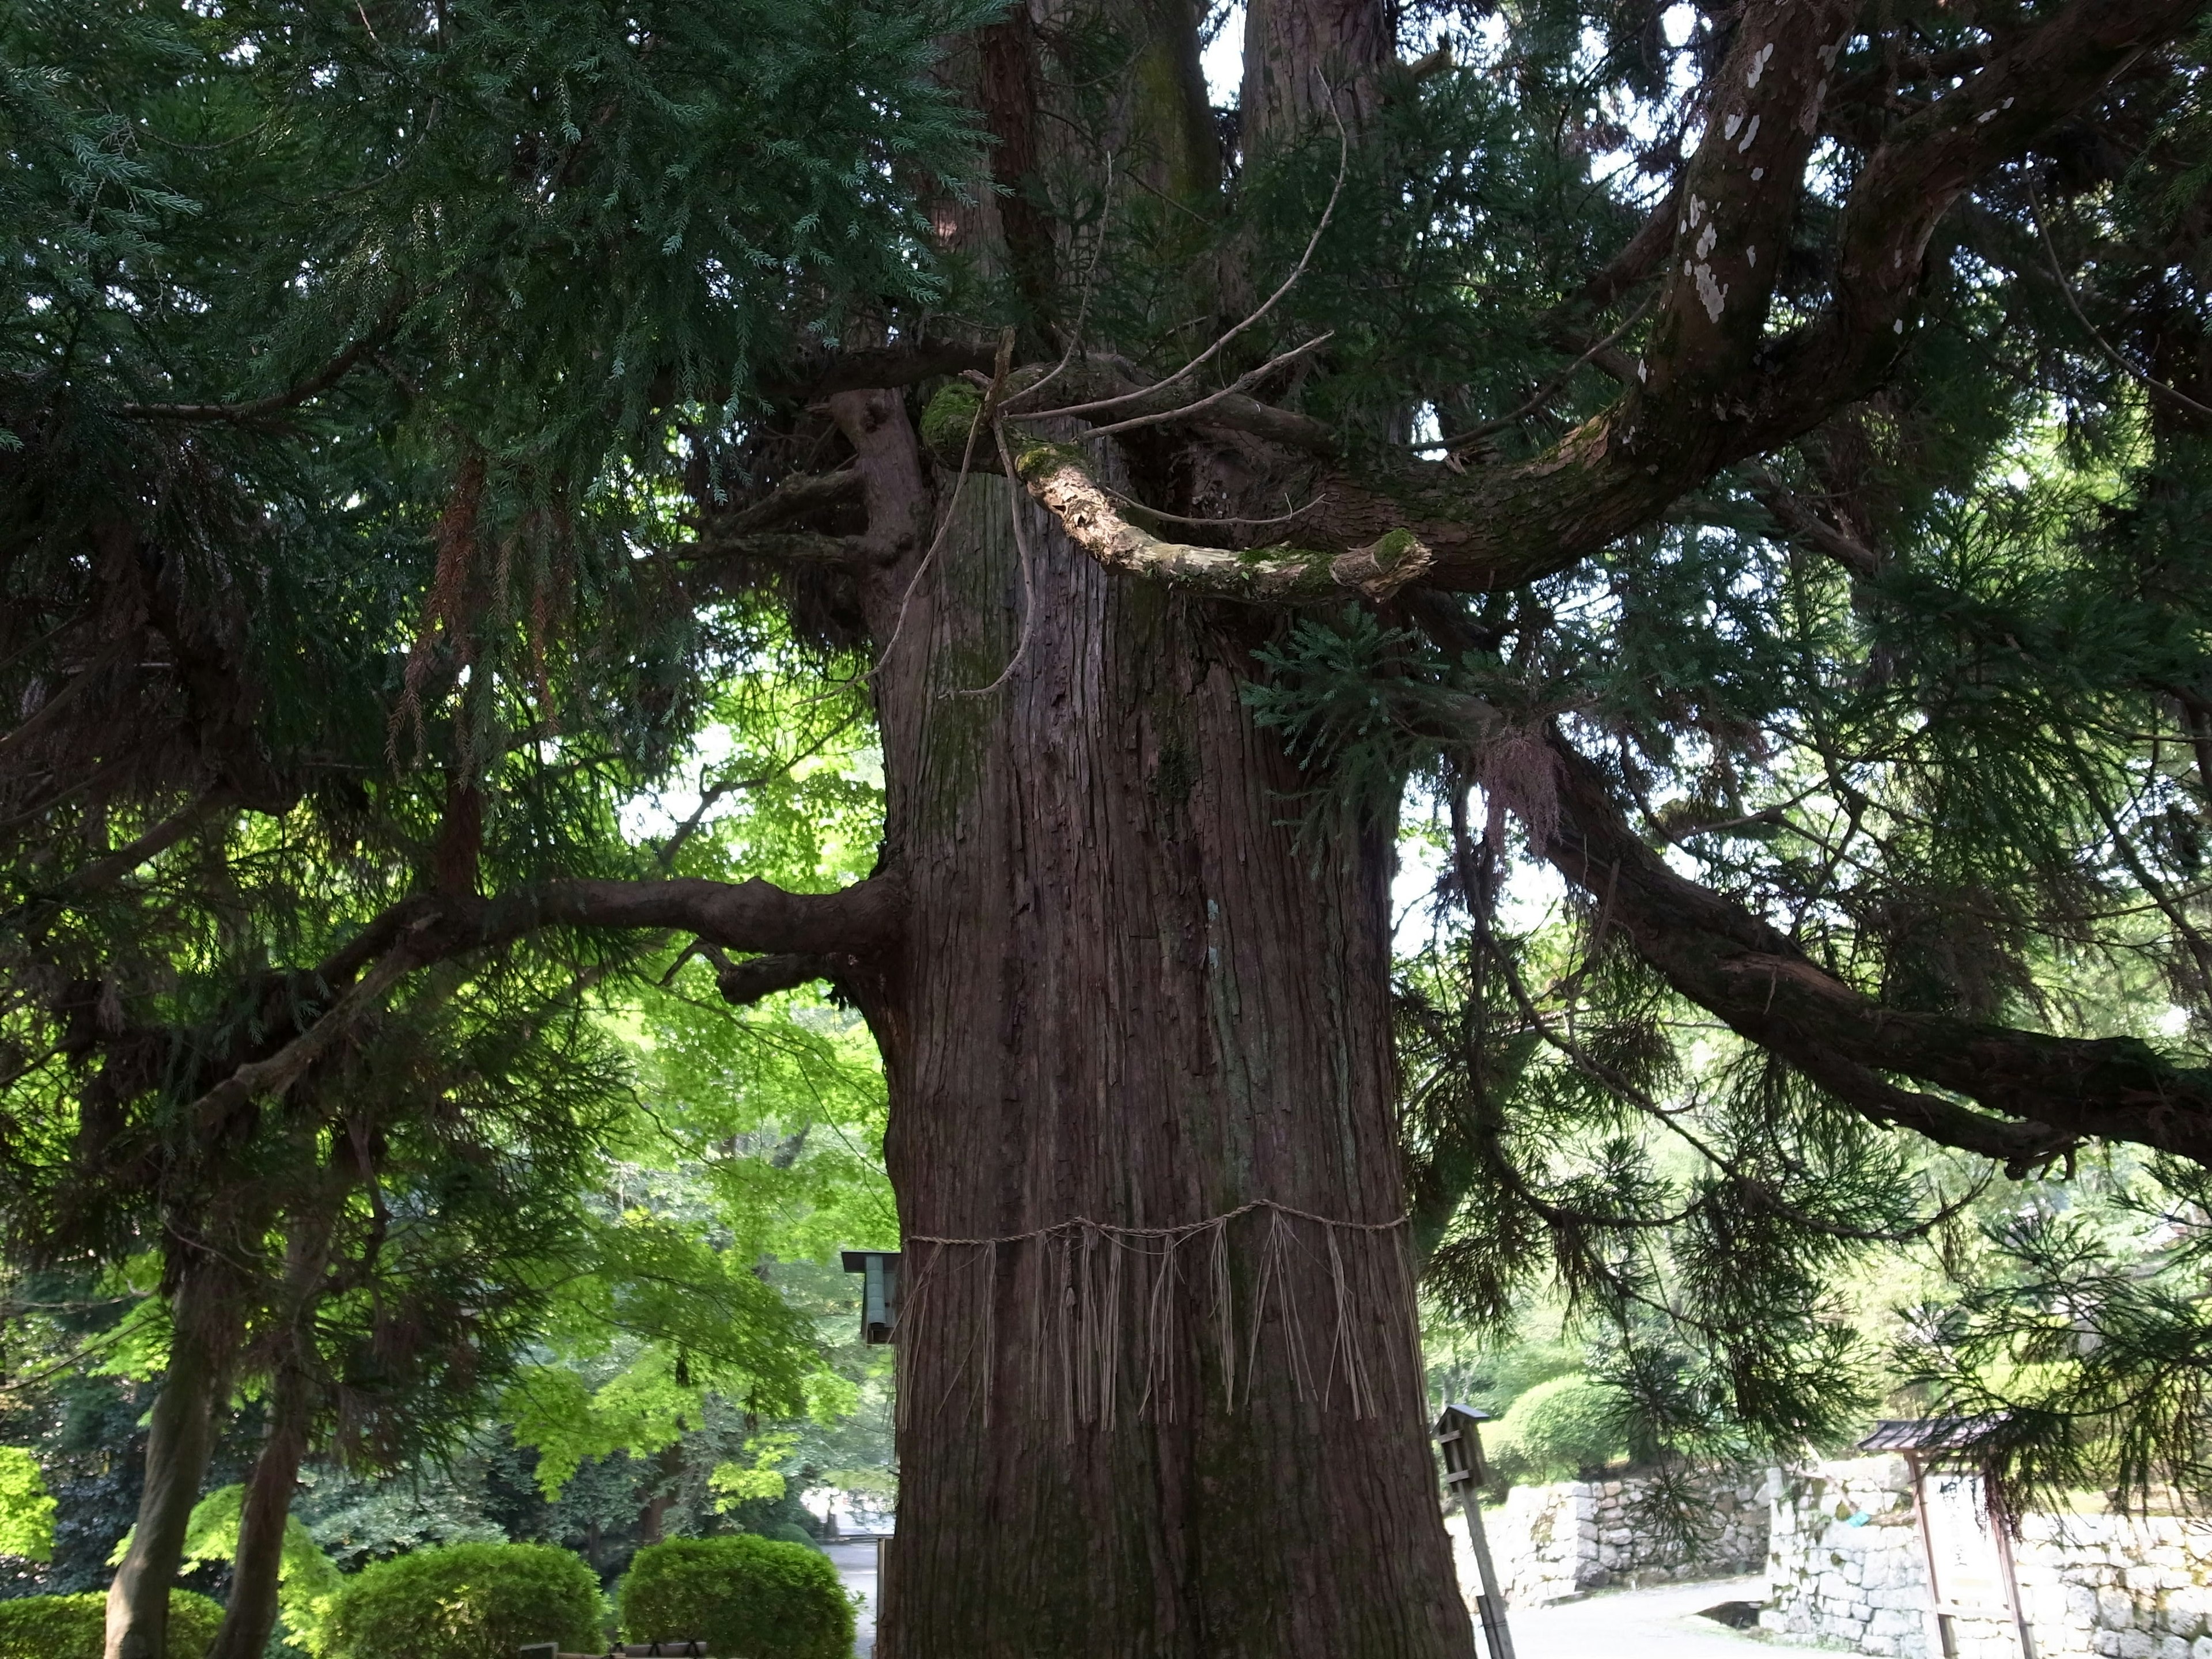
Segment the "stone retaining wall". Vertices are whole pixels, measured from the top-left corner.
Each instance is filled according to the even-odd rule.
[[[1692,1540],[1673,1537],[1638,1514],[1648,1484],[1632,1476],[1622,1480],[1513,1487],[1502,1506],[1485,1508],[1485,1525],[1508,1607],[1532,1607],[1607,1588],[1727,1577],[1757,1572],[1767,1558],[1767,1504],[1760,1479],[1742,1473],[1711,1480],[1701,1510],[1709,1519]],[[1446,1519],[1461,1569],[1462,1583],[1471,1605],[1477,1582],[1462,1517],[1455,1507]]]
[[[1916,1524],[1909,1469],[1901,1457],[1840,1461],[1790,1474],[1771,1471],[1770,1587],[1760,1627],[1771,1640],[1905,1659],[1929,1659],[1932,1637],[1925,1561]],[[2014,1548],[2022,1613],[2038,1659],[2212,1659],[2212,1526],[2179,1519],[2038,1515],[2026,1519]],[[2008,1623],[1961,1620],[1954,1630],[1959,1659],[2018,1659],[2017,1641]]]

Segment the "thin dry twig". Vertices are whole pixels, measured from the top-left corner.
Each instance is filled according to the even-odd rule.
[[[1242,376],[1230,385],[1199,400],[1167,410],[1131,417],[1116,422],[1092,428],[1088,435],[1099,436],[1187,419],[1200,411],[1238,395],[1279,368],[1315,349],[1334,337],[1332,330],[1279,354]]]
[[[2066,278],[2040,209],[2039,198],[2032,173],[2027,181],[2031,213],[2057,282],[2070,311],[2102,351],[2114,364],[2149,390],[2197,414],[2212,418],[2212,409],[2155,377],[2133,362],[2109,342],[2086,314],[2069,281]]]
[[[1298,262],[1286,278],[1261,306],[1220,336],[1195,357],[1162,380],[1135,392],[1043,411],[1022,411],[1023,419],[1037,419],[1085,415],[1121,407],[1158,392],[1185,380],[1217,356],[1234,339],[1264,319],[1302,277],[1332,219],[1348,173],[1349,150],[1348,131],[1332,96],[1328,106],[1340,133],[1340,160],[1336,176],[1323,212]]]
[[[1032,633],[1035,613],[1031,550],[1022,520],[1023,492],[1011,489],[1007,494],[1010,523],[1018,553],[1023,587],[1023,615],[1017,647],[999,675],[985,687],[953,690],[951,696],[981,696],[994,691],[1006,684],[1026,655]],[[1011,480],[1017,477],[1003,422],[994,422],[994,437],[1006,476]]]

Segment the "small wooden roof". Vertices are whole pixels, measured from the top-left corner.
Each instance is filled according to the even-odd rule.
[[[1858,1449],[1869,1451],[1896,1451],[1925,1453],[1974,1451],[1984,1448],[1993,1439],[2005,1420],[2003,1413],[1972,1417],[1936,1417],[1915,1419],[1887,1419],[1877,1422],[1872,1433],[1858,1443]]]

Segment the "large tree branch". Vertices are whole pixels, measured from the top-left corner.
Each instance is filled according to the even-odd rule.
[[[1852,32],[1859,0],[1768,0],[1747,6],[1730,49],[1707,86],[1706,129],[1683,178],[1665,286],[1645,356],[1644,384],[1628,393],[1619,429],[1629,449],[1643,449],[1647,426],[1662,446],[1679,441],[1680,420],[1727,422],[1762,343],[1769,305],[1799,203],[1830,72]]]
[[[707,514],[701,526],[702,542],[720,537],[747,536],[763,531],[783,528],[808,518],[861,505],[864,483],[859,471],[848,468],[823,474],[802,474],[786,479],[766,496],[741,507]]]
[[[872,560],[888,566],[926,544],[931,494],[922,471],[920,444],[900,395],[878,389],[840,392],[827,399],[829,411],[856,453],[856,467],[867,526],[861,541]]]
[[[685,562],[732,559],[757,560],[775,563],[850,567],[871,561],[877,550],[865,537],[839,536],[804,530],[783,530],[743,534],[730,533],[718,526],[701,536],[678,556]]]
[[[380,348],[395,332],[404,308],[395,304],[374,331],[346,345],[316,371],[283,391],[256,399],[228,403],[127,403],[118,406],[117,413],[127,419],[172,421],[184,422],[246,422],[296,406],[325,392],[345,378],[363,357]]]
[[[715,947],[846,960],[872,956],[896,939],[903,921],[903,888],[895,877],[878,876],[830,894],[798,894],[756,878],[738,884],[691,878],[651,881],[570,879],[552,881],[491,899],[458,892],[416,897],[384,912],[354,940],[319,964],[312,978],[324,994],[338,994],[321,1014],[265,1055],[239,1064],[190,1108],[191,1121],[212,1126],[258,1095],[282,1091],[298,1079],[409,974],[431,963],[509,944],[548,927],[605,931],[665,930],[689,933]]]
[[[823,366],[799,370],[766,388],[773,394],[821,403],[836,393],[878,388],[896,388],[967,371],[988,372],[994,362],[991,345],[957,342],[934,342],[927,343],[859,349],[841,354]]]
[[[635,881],[574,878],[547,882],[495,897],[449,894],[411,899],[386,911],[316,970],[329,986],[349,982],[366,963],[400,949],[418,966],[477,950],[500,946],[549,927],[611,931],[664,929],[691,934],[723,948],[750,952],[872,955],[896,939],[903,919],[903,888],[896,877],[878,876],[829,894],[795,893],[757,878],[734,884],[700,878]]]
[[[2039,27],[2022,32],[1958,86],[1901,123],[1866,160],[1847,200],[1838,234],[1833,304],[1816,324],[1778,344],[1753,416],[1730,446],[1729,461],[1797,436],[1838,407],[1873,390],[1901,349],[1928,244],[1936,224],[1982,175],[2027,148],[2089,100],[2133,59],[2179,35],[2204,9],[2203,0],[2075,0]]]
[[[2089,1136],[2125,1140],[2212,1164],[2212,1072],[2179,1066],[2136,1038],[2077,1039],[1885,1006],[1822,969],[1781,933],[1733,901],[1677,873],[1631,829],[1598,769],[1554,733],[1559,817],[1541,850],[1568,880],[1603,900],[1609,920],[1674,988],[1870,1116],[2021,1167]],[[1889,1082],[1894,1074],[1979,1103],[1984,1111]]]
[[[1841,218],[1833,305],[1817,322],[1780,338],[1765,333],[1771,287],[1803,192],[1802,179],[1832,71],[1859,8],[1850,0],[1755,0],[1710,88],[1710,121],[1677,195],[1673,221],[1634,240],[1623,273],[1644,270],[1661,234],[1673,233],[1658,319],[1638,379],[1616,404],[1530,460],[1457,472],[1442,465],[1370,459],[1330,465],[1311,484],[1324,500],[1301,524],[1301,536],[1323,550],[1370,547],[1393,532],[1408,533],[1432,554],[1419,584],[1461,591],[1511,587],[1570,567],[1644,526],[1722,467],[1790,442],[1877,386],[1901,351],[1929,240],[1936,223],[1978,179],[2072,116],[2137,54],[2176,36],[2203,8],[2203,0],[2076,0],[2003,43],[1959,86],[1897,125],[1862,167]],[[1309,455],[1334,458],[1327,434],[1288,435],[1302,417],[1257,404],[1195,412],[1188,420],[1273,438]]]
[[[1274,602],[1326,597],[1351,591],[1380,600],[1419,580],[1431,556],[1417,538],[1395,526],[1366,544],[1337,555],[1284,546],[1238,550],[1164,540],[1129,521],[1093,477],[1085,455],[1070,446],[1030,442],[1015,456],[1014,465],[1030,495],[1054,514],[1073,542],[1102,564],[1214,597]]]

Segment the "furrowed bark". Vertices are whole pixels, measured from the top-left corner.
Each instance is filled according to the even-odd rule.
[[[1276,741],[1254,728],[1239,694],[1251,641],[1169,586],[1108,569],[1008,479],[972,477],[931,567],[883,571],[867,590],[877,640],[902,639],[879,674],[891,858],[908,878],[908,927],[897,948],[844,977],[882,1045],[891,1097],[887,1153],[908,1252],[899,1343],[901,1525],[887,1559],[878,1650],[890,1659],[1471,1659],[1472,1640],[1440,1526],[1414,1343],[1389,1038],[1388,824],[1303,848],[1281,804],[1299,777]],[[1276,1212],[1247,1209],[1220,1236],[1234,1339],[1223,1346],[1212,1247],[1186,1247],[1165,1273],[1160,1243],[1036,1233],[1081,1218],[1124,1229],[1199,1223],[1263,1200],[1362,1226],[1343,1232],[1301,1219],[1279,1261],[1267,1253]],[[983,1248],[927,1241],[1030,1235]]]
[[[186,1527],[204,1475],[213,1439],[212,1414],[224,1391],[235,1329],[235,1309],[228,1276],[214,1258],[196,1252],[187,1257],[171,1296],[173,1334],[167,1371],[149,1415],[145,1481],[131,1545],[111,1583],[106,1607],[104,1659],[166,1659],[169,1595],[180,1565]]]
[[[2212,1164],[2212,1073],[2175,1066],[2136,1038],[2077,1039],[1887,1007],[1826,972],[1776,929],[1729,899],[1675,873],[1629,826],[1597,768],[1555,736],[1559,819],[1542,851],[1561,874],[1600,900],[1644,959],[1678,992],[1806,1073],[1865,1115],[2021,1169],[2087,1138],[2112,1138]],[[1984,1111],[1889,1082],[1894,1074],[1977,1103]]]
[[[1336,117],[1357,131],[1365,128],[1376,111],[1383,70],[1396,62],[1397,7],[1371,0],[1252,0],[1247,8],[1240,107],[1242,137],[1249,156],[1318,130],[1328,131]]]

